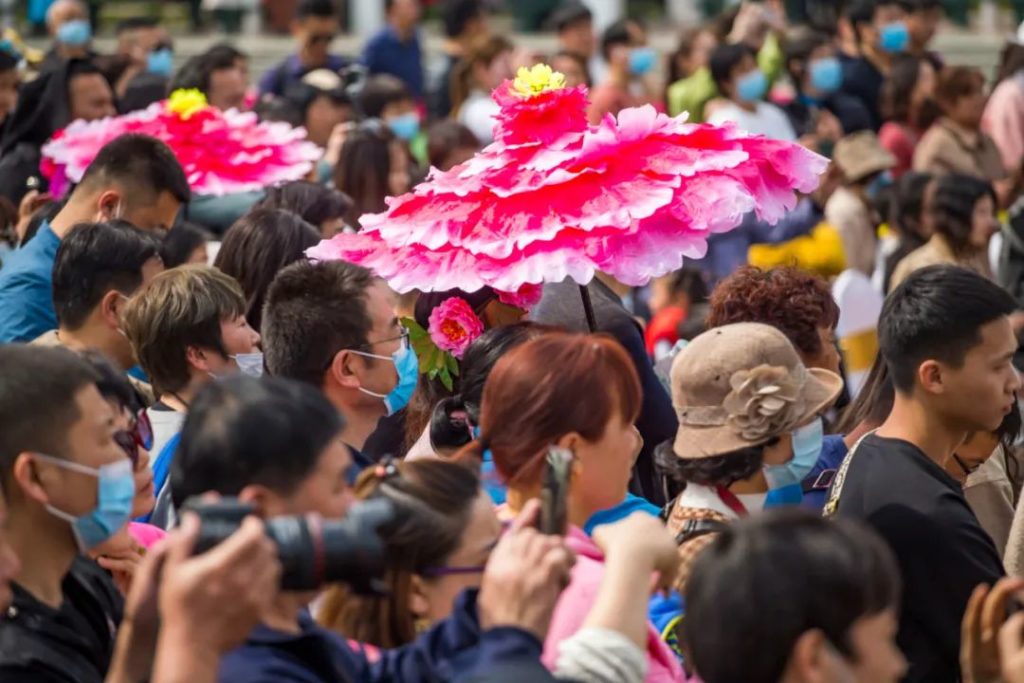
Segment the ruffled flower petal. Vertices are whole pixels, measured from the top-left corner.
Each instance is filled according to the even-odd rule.
[[[398,291],[461,289],[471,292],[485,286],[504,292],[518,292],[522,286],[572,279],[583,285],[599,270],[627,284],[638,285],[679,268],[685,258],[701,258],[706,252],[708,235],[730,231],[752,210],[769,222],[777,221],[797,204],[796,191],[812,191],[829,161],[798,145],[742,134],[732,125],[717,127],[665,116],[648,106],[625,110],[593,127],[586,124],[586,90],[559,87],[556,75],[537,69],[520,76],[519,85],[507,82],[493,94],[501,109],[496,126],[496,141],[466,163],[444,172],[434,169],[426,181],[404,196],[388,200],[386,212],[361,218],[361,234],[340,234],[308,251],[310,258],[348,260],[372,269]]]
[[[52,191],[58,196],[64,194],[71,183],[79,182],[88,166],[106,143],[124,134],[133,133],[149,135],[167,143],[181,164],[192,189],[197,194],[215,196],[261,190],[268,186],[305,177],[322,155],[322,149],[307,140],[305,130],[282,123],[260,123],[254,112],[224,111],[203,104],[195,95],[184,92],[174,94],[172,101],[155,103],[145,110],[92,122],[76,121],[57,133],[42,149],[44,159],[43,172],[49,178]]]

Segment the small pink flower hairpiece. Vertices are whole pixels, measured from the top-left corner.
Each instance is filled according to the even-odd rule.
[[[466,301],[459,297],[451,297],[435,308],[430,315],[428,329],[430,337],[439,348],[450,353],[457,359],[461,359],[469,345],[484,332],[484,324]]]

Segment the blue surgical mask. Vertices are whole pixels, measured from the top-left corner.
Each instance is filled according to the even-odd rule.
[[[407,142],[412,140],[419,134],[420,128],[420,120],[418,115],[414,112],[410,112],[397,117],[387,120],[387,125],[393,134],[400,139]]]
[[[95,469],[59,458],[37,453],[34,457],[65,469],[97,477],[97,505],[91,512],[77,517],[47,504],[46,509],[55,516],[70,523],[80,551],[84,553],[105,542],[127,524],[130,518],[135,490],[131,461],[127,457]]]
[[[881,192],[886,188],[892,185],[894,181],[891,172],[887,171],[880,174],[867,185],[866,189],[866,193],[871,200],[876,199]]]
[[[56,40],[62,44],[72,47],[81,47],[87,45],[90,41],[92,37],[91,27],[88,21],[84,20],[72,20],[65,23],[58,27],[56,34]]]
[[[418,383],[419,375],[419,368],[418,359],[415,353],[407,343],[403,342],[399,349],[390,356],[384,356],[357,351],[351,351],[358,355],[383,360],[390,360],[394,363],[398,377],[396,385],[389,393],[385,394],[376,393],[362,387],[358,389],[366,394],[383,400],[389,416],[397,412],[407,406]]]
[[[738,99],[744,102],[753,103],[762,100],[766,94],[768,89],[768,80],[764,73],[759,69],[755,70],[739,78],[736,84],[736,94]]]
[[[147,57],[147,72],[162,76],[170,76],[173,71],[173,52],[168,48],[164,47],[150,52]]]
[[[810,67],[810,84],[816,90],[822,93],[829,94],[838,91],[843,82],[843,74],[841,65],[838,59],[834,57],[829,57],[811,62]]]
[[[258,378],[263,375],[264,367],[264,356],[262,352],[256,352],[244,354],[235,354],[228,357],[234,359],[242,374]]]
[[[823,424],[821,418],[817,418],[812,422],[792,432],[793,457],[786,463],[779,465],[765,465],[763,469],[770,489],[777,489],[800,484],[810,473],[814,467],[820,455],[823,441]]]
[[[642,76],[650,73],[656,64],[657,56],[654,50],[648,47],[638,47],[631,49],[629,56],[629,69],[631,74],[637,76]]]
[[[899,53],[905,51],[909,43],[910,37],[909,30],[905,22],[901,21],[897,21],[885,25],[881,30],[879,36],[879,47],[884,51],[890,53]]]

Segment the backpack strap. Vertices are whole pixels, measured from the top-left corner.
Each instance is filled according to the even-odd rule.
[[[867,437],[874,434],[876,430],[872,430],[861,437],[845,456],[839,468],[834,477],[829,493],[828,498],[823,510],[823,517],[829,518],[835,515],[838,509],[840,498],[851,461],[859,447]]]

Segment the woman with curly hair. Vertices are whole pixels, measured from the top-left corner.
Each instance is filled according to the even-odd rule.
[[[707,329],[735,323],[760,323],[772,326],[782,332],[795,349],[802,363],[809,368],[819,368],[841,375],[840,359],[835,332],[839,317],[839,308],[832,296],[828,283],[821,277],[795,268],[785,267],[764,270],[753,267],[743,267],[721,282],[712,293],[707,322]],[[823,508],[831,478],[848,451],[848,444],[839,433],[824,437],[820,456],[807,476],[803,488],[803,506],[819,511]]]
[[[739,322],[754,322],[770,325],[780,330],[793,345],[805,366],[821,368],[838,374],[840,369],[835,337],[835,331],[839,317],[839,309],[833,298],[827,282],[819,276],[791,267],[774,268],[766,270],[748,266],[740,269],[719,283],[712,292],[706,325],[708,329]]]
[[[665,442],[656,453],[663,472],[687,487],[672,505],[668,523],[681,548],[680,588],[685,582],[691,562],[710,541],[713,534],[735,519],[760,512],[767,506],[796,502],[800,499],[800,484],[820,456],[823,434],[821,415],[834,401],[843,387],[841,377],[826,369],[806,367],[784,334],[772,326],[754,323],[738,323],[712,329],[697,337],[679,353],[673,364],[671,376],[672,394],[680,425],[674,442]]]

